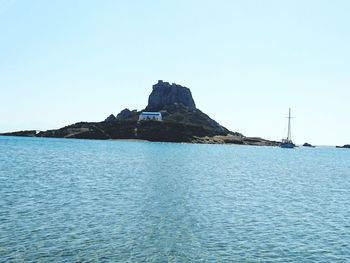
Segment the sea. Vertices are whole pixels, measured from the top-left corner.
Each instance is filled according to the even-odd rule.
[[[112,140],[107,141],[66,139],[0,137],[0,262],[222,262],[350,262],[350,150],[330,147],[283,149],[276,147],[263,147],[228,145],[208,145]]]

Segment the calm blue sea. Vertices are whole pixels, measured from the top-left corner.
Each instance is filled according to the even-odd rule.
[[[203,145],[118,141],[79,140],[36,138],[0,137],[0,262],[350,262],[350,150],[330,148],[298,148],[293,150],[268,147],[232,146],[226,145]]]

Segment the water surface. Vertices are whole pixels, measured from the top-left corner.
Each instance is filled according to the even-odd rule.
[[[201,145],[120,141],[106,141],[32,138],[0,137],[0,262],[233,262],[350,262],[350,151],[346,149],[324,148],[298,148],[293,150],[280,148],[219,145]]]

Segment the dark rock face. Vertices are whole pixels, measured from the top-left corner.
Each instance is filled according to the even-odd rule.
[[[108,116],[105,120],[105,122],[113,122],[117,120],[117,118],[112,114]]]
[[[91,139],[135,139],[134,132],[135,126],[135,122],[125,122],[115,121],[113,122],[99,122],[95,123],[91,122],[81,122],[71,125],[62,128],[57,130],[49,130],[44,132],[40,132],[37,136],[38,137],[63,138]]]
[[[123,121],[136,121],[138,118],[139,114],[137,111],[137,110],[130,111],[127,107],[126,109],[122,110],[117,116],[116,118],[115,115],[112,114],[104,120],[104,122],[108,122]]]
[[[163,120],[167,122],[172,122],[181,123],[187,125],[197,125],[209,130],[213,130],[218,135],[231,133],[230,131],[215,121],[198,109],[197,109],[190,90],[188,88],[175,84],[171,84],[159,80],[157,84],[153,85],[153,90],[149,97],[148,105],[144,111],[160,111],[162,114]]]
[[[203,127],[195,125],[187,125],[182,123],[170,122],[147,121],[145,122],[141,122],[137,124],[137,138],[150,141],[178,142],[193,142],[195,137],[214,136],[217,134],[215,131],[207,129]]]
[[[135,110],[131,111],[127,108],[123,110],[117,115],[116,119],[121,121],[130,120],[136,120],[138,116],[137,110]]]
[[[192,97],[191,91],[187,88],[180,85],[174,84],[170,84],[161,80],[159,80],[157,84],[153,85],[153,90],[149,97],[148,101],[148,105],[145,110],[148,111],[160,111],[164,106],[177,104],[181,104],[191,109],[196,109],[195,103]]]
[[[141,122],[133,121],[117,121],[113,122],[104,122],[94,123],[82,122],[67,126],[57,130],[49,130],[38,134],[37,137],[66,138],[93,139],[139,139],[153,141],[178,142],[192,142],[195,137],[212,136],[218,135],[215,131],[196,125],[187,125],[180,123],[170,122],[148,121]]]
[[[203,127],[208,130],[212,130],[217,133],[217,135],[227,134],[231,133],[229,130],[222,126],[214,120],[204,113],[198,109],[191,109],[181,104],[174,104],[172,105],[168,105],[163,107],[161,111],[163,119],[163,121],[168,122],[172,122],[181,123],[187,125],[195,125]],[[237,135],[241,135],[238,132]]]

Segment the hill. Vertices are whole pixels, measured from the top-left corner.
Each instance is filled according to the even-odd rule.
[[[90,139],[136,139],[153,141],[199,143],[232,144],[255,145],[278,145],[278,142],[269,141],[257,137],[253,138],[246,137],[240,133],[231,131],[224,127],[197,108],[190,89],[177,84],[160,81],[152,86],[152,91],[148,99],[148,103],[144,110],[139,111],[135,110],[124,109],[118,115],[110,114],[104,121],[98,122],[80,122],[55,130],[42,131],[42,132],[25,131],[2,134],[3,135],[41,137],[67,138]],[[162,117],[162,121],[155,121],[151,120],[143,121],[138,121],[140,114],[145,111],[150,112],[160,112]]]

